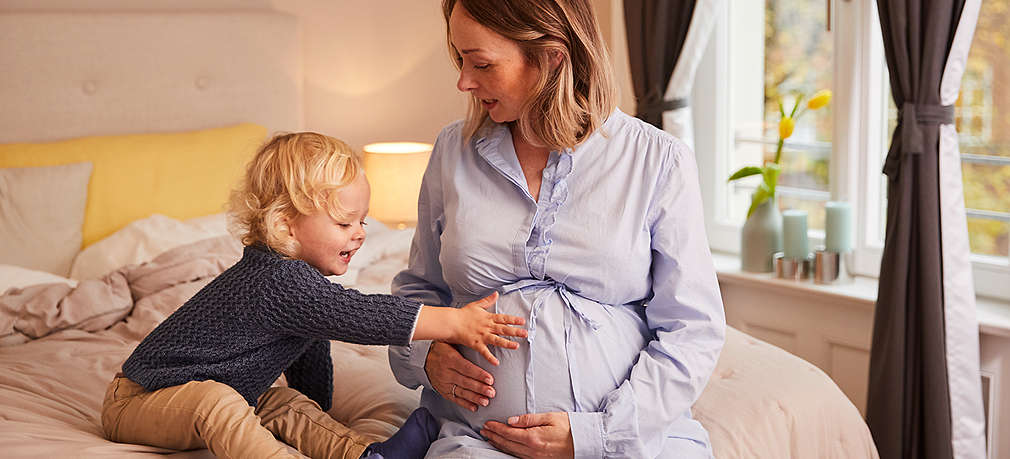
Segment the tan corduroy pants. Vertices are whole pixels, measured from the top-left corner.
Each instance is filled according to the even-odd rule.
[[[294,457],[275,437],[313,458],[343,458],[358,459],[371,441],[340,423],[321,410],[318,404],[296,390],[286,387],[272,387],[260,396],[255,411],[240,394],[228,385],[213,381],[195,381],[150,392],[128,378],[117,375],[107,389],[102,410],[102,426],[107,439],[117,442],[140,444],[182,450],[208,447],[215,456],[223,458],[257,458]]]

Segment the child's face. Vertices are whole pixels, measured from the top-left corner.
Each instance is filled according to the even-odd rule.
[[[310,215],[300,215],[289,225],[292,235],[298,243],[297,258],[305,261],[320,271],[324,276],[345,274],[351,258],[362,244],[365,238],[364,221],[368,211],[370,196],[369,184],[362,173],[352,183],[336,191],[341,204],[348,212],[346,221],[335,221],[326,211],[319,211]]]

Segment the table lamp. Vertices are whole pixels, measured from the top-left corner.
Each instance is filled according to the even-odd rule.
[[[412,142],[382,142],[365,145],[363,149],[363,163],[371,188],[371,201],[369,215],[385,224],[401,229],[417,224],[417,205],[421,182],[432,148],[432,144]]]

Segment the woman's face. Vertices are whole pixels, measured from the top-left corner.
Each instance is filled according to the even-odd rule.
[[[499,123],[515,121],[519,118],[523,106],[530,96],[539,76],[539,70],[528,62],[517,43],[476,22],[458,2],[451,14],[449,22],[450,41],[461,57],[461,67],[457,87],[460,91],[469,92],[482,103],[492,120]]]

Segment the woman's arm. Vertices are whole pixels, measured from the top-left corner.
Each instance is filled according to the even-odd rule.
[[[423,179],[419,195],[417,228],[412,243],[408,267],[394,278],[392,288],[394,294],[414,299],[427,305],[451,305],[452,301],[450,290],[442,276],[442,269],[439,258],[444,219],[443,177],[441,163],[444,159],[445,151],[460,148],[458,127],[443,130],[436,142]],[[413,341],[406,347],[389,346],[390,366],[398,382],[411,389],[423,385],[464,408],[473,411],[479,406],[486,406],[494,395],[492,375],[466,359],[452,346],[441,342],[425,341]]]
[[[687,413],[700,395],[715,367],[725,339],[725,318],[720,292],[705,230],[703,208],[694,154],[682,143],[677,141],[662,170],[668,172],[658,185],[655,199],[650,208],[652,260],[651,272],[653,293],[646,308],[646,321],[655,338],[642,351],[629,379],[605,397],[601,413],[573,413],[571,419],[576,456],[606,456],[621,452],[639,457],[657,457],[661,452],[664,438],[673,421]]]
[[[443,278],[439,257],[444,220],[443,193],[442,187],[446,180],[443,176],[441,164],[447,152],[460,148],[460,138],[457,126],[443,130],[435,144],[423,179],[419,196],[417,228],[412,243],[408,267],[394,278],[392,287],[394,294],[414,299],[427,305],[451,305],[452,301],[450,290]],[[489,403],[489,398],[494,396],[492,375],[463,357],[454,347],[440,342],[424,341],[413,341],[406,347],[389,347],[389,359],[392,370],[398,382],[411,389],[422,385],[439,393],[444,398],[472,411]]]
[[[414,236],[411,244],[408,268],[394,277],[392,284],[392,294],[413,299],[427,305],[438,306],[451,306],[450,291],[442,276],[442,269],[438,258],[441,248],[440,238],[443,230],[444,214],[442,189],[441,152],[446,146],[444,130],[436,142],[423,177],[418,200],[418,218]],[[389,346],[389,361],[396,380],[406,387],[413,389],[421,385],[433,388],[423,368],[432,342],[424,340],[416,340],[405,346]]]

